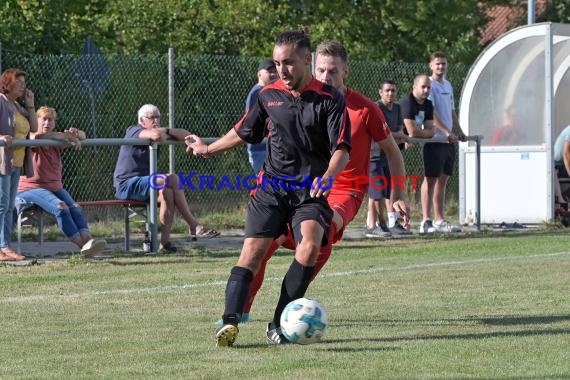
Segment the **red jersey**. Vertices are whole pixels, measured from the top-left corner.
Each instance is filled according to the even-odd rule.
[[[380,141],[386,139],[391,132],[386,122],[383,114],[378,105],[360,93],[350,89],[348,89],[345,96],[345,100],[351,126],[351,141],[352,149],[350,155],[350,159],[344,170],[335,178],[333,185],[333,190],[351,191],[358,199],[362,200],[367,191],[369,186],[368,182],[370,163],[370,153],[372,141]]]

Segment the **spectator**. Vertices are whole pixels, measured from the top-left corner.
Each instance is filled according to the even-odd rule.
[[[259,64],[257,73],[258,81],[251,89],[246,99],[245,110],[247,112],[256,100],[260,90],[265,86],[274,82],[278,79],[277,71],[273,59],[268,59],[263,61]],[[258,144],[247,144],[247,148],[249,161],[253,169],[254,173],[258,173],[261,169],[266,156],[266,141]]]
[[[514,104],[506,108],[505,113],[505,120],[503,125],[495,129],[492,138],[491,145],[520,145],[526,143],[526,136],[519,126],[519,122],[517,119],[517,111]]]
[[[62,172],[61,147],[33,147],[33,159],[34,177],[24,178],[19,182],[17,198],[25,203],[37,205],[47,212],[55,216],[59,227],[67,237],[81,249],[81,254],[87,257],[96,255],[106,247],[106,240],[94,239],[89,232],[88,226],[80,207],[64,187],[62,181]],[[85,139],[85,133],[74,128],[61,132],[54,131],[56,122],[56,112],[53,108],[41,107],[37,112],[38,132],[30,132],[31,139],[51,139],[65,141],[79,150],[81,146],[80,140]]]
[[[370,165],[370,179],[379,176],[386,179],[385,181],[381,179],[376,180],[376,186],[369,185],[368,208],[365,236],[370,237],[389,237],[392,235],[407,235],[412,233],[406,229],[398,222],[398,214],[395,210],[390,199],[392,184],[391,175],[386,154],[379,148],[378,144],[372,143]],[[397,87],[395,82],[391,80],[386,80],[381,85],[379,91],[380,99],[377,103],[384,115],[393,137],[402,150],[409,137],[403,133],[403,120],[399,103],[394,102],[397,96]],[[388,223],[387,225],[384,216],[384,202],[388,213]]]
[[[445,77],[448,65],[447,56],[442,52],[433,52],[430,58],[431,79],[431,89],[429,98],[432,102],[434,111],[434,123],[436,132],[434,138],[447,138],[446,142],[440,142],[426,143],[423,148],[423,153],[425,176],[421,189],[421,196],[423,220],[420,229],[421,233],[440,232],[461,232],[461,229],[445,220],[445,192],[448,179],[452,175],[456,152],[455,143],[459,140],[464,140],[465,136],[459,124],[455,109],[453,89],[450,82]],[[430,217],[432,202],[434,213],[434,219],[432,224]]]
[[[149,180],[153,181],[153,185],[159,187],[158,194],[158,201],[160,205],[159,219],[162,225],[159,249],[159,253],[176,252],[177,248],[169,241],[175,212],[177,209],[189,227],[189,233],[194,241],[197,237],[210,238],[220,235],[217,231],[206,228],[198,222],[190,210],[183,190],[179,189],[179,177],[175,174],[167,174],[168,179],[156,177],[150,178],[149,145],[122,145],[120,150],[114,174],[114,185],[116,189],[116,198],[125,199],[148,201],[150,197],[150,185]],[[170,137],[183,140],[190,133],[181,129],[169,129],[160,127],[161,118],[159,109],[155,105],[147,104],[141,107],[138,112],[138,124],[128,127],[124,138],[137,138],[148,139],[161,143]]]
[[[13,216],[16,194],[21,173],[29,177],[33,175],[33,167],[31,151],[28,147],[10,147],[13,139],[26,139],[29,133],[37,131],[37,122],[34,103],[35,99],[33,92],[26,88],[27,74],[21,70],[12,68],[4,71],[0,78],[0,138],[6,145],[0,148],[0,261],[20,261],[26,257],[19,254],[10,247],[14,219]],[[24,105],[19,104],[18,99],[23,99]]]
[[[410,138],[430,138],[434,136],[433,106],[431,102],[428,98],[431,85],[429,77],[423,74],[415,77],[413,84],[412,93],[408,96],[402,99],[400,103],[404,125]],[[434,232],[433,228],[432,221],[424,218],[420,226],[420,233],[428,232]],[[425,157],[424,159],[424,167],[425,165]]]

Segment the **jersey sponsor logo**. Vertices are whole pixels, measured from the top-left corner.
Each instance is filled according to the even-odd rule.
[[[272,107],[279,107],[283,105],[285,103],[282,101],[270,101],[265,104],[265,105],[267,108]]]

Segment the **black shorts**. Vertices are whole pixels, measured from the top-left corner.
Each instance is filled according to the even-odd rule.
[[[368,195],[370,199],[377,200],[390,198],[392,182],[387,159],[385,156],[377,160],[370,160],[370,179]]]
[[[258,188],[249,200],[248,205],[245,232],[245,237],[265,237],[276,238],[282,235],[287,235],[289,225],[297,243],[301,241],[300,225],[303,220],[317,220],[324,230],[322,245],[326,245],[328,241],[328,235],[333,215],[332,211],[325,197],[313,198],[309,196],[309,189],[287,190],[280,188],[274,189],[272,185]]]
[[[453,168],[455,160],[455,147],[453,144],[441,143],[426,143],[423,148],[424,173],[425,177],[438,177],[442,175],[451,176],[453,172]]]

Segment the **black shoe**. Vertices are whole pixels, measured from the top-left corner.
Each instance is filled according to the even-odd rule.
[[[398,222],[400,221],[396,221],[393,227],[389,228],[389,229],[393,236],[394,235],[411,235],[413,234],[412,231],[407,230]]]
[[[279,345],[284,344],[288,344],[290,343],[285,336],[281,333],[281,329],[280,327],[276,328],[270,328],[271,324],[272,323],[268,323],[267,326],[266,331],[266,335],[269,342],[273,344]]]

